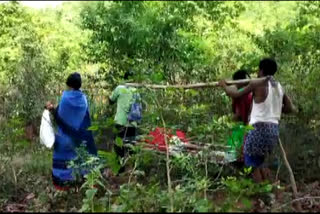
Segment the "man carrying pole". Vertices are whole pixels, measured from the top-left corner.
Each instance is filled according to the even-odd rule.
[[[273,75],[277,72],[277,63],[273,59],[267,58],[261,60],[259,66],[258,77],[264,77],[271,76],[271,78],[266,78],[264,83],[262,84],[258,81],[251,81],[244,89],[240,91],[227,86],[226,80],[221,80],[218,84],[225,89],[226,93],[234,97],[240,97],[253,91],[253,101],[251,115],[249,124],[255,128],[249,132],[246,138],[244,146],[244,157],[245,165],[254,169],[253,174],[253,178],[257,183],[270,178],[269,175],[270,170],[263,167],[263,165],[265,158],[272,150],[274,146],[278,141],[279,133],[279,121],[282,113],[289,113],[296,112],[296,110],[288,96],[284,92],[281,84],[273,79]]]

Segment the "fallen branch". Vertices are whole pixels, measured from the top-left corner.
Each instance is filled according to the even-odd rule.
[[[129,83],[125,83],[126,86],[138,87],[142,87],[156,89],[176,88],[188,89],[197,88],[213,87],[217,87],[219,85],[217,81],[216,82],[204,83],[200,83],[184,85],[159,85],[151,84]],[[265,79],[265,77],[263,78],[247,79],[231,81],[227,81],[226,83],[230,85],[235,84],[249,83],[252,80],[261,80]]]
[[[298,197],[298,193],[296,184],[293,172],[291,167],[287,159],[286,153],[282,145],[280,138],[278,137],[279,144],[282,154],[284,161],[285,164],[289,172],[291,185],[292,187],[294,199],[297,199]],[[301,212],[302,210],[301,204],[297,201],[299,203],[296,203],[298,211]]]
[[[289,204],[291,204],[291,203],[307,199],[320,199],[320,197],[301,197],[303,198],[298,198],[291,201],[282,205],[281,206],[274,209],[274,211],[278,210],[282,208],[283,208]]]

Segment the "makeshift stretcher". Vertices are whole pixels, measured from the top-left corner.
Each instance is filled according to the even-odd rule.
[[[185,153],[189,153],[194,155],[201,151],[205,150],[209,151],[209,161],[214,163],[221,164],[227,164],[233,162],[237,160],[235,153],[230,152],[229,146],[221,145],[197,145],[190,143],[190,138],[188,139],[183,131],[179,130],[174,131],[167,129],[157,127],[154,131],[150,131],[148,136],[134,142],[134,144],[138,145],[142,145],[144,150],[149,150],[154,151],[161,154],[166,154],[168,147],[170,156],[176,156]],[[167,148],[165,137],[167,138],[168,146]]]

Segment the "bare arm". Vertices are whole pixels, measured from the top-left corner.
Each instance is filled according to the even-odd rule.
[[[231,97],[232,98],[237,98],[249,93],[253,90],[253,88],[251,82],[242,90],[239,91],[235,86],[228,86],[224,83],[222,83],[226,81],[224,80],[218,83],[224,88],[224,89],[227,95]]]
[[[219,81],[219,85],[223,87],[228,96],[232,97],[233,98],[237,98],[242,96],[251,92],[256,88],[264,85],[270,78],[271,77],[267,77],[261,80],[251,80],[247,86],[242,90],[240,91],[234,86],[227,86],[226,81],[224,80]]]
[[[286,114],[292,113],[296,113],[298,112],[294,105],[293,104],[290,98],[285,94],[284,93],[283,99],[283,103],[282,112]]]

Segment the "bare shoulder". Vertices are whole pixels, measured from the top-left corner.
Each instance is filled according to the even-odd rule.
[[[258,86],[253,89],[254,97],[255,102],[260,103],[260,102],[264,102],[268,94],[268,84],[263,85],[259,86]]]

